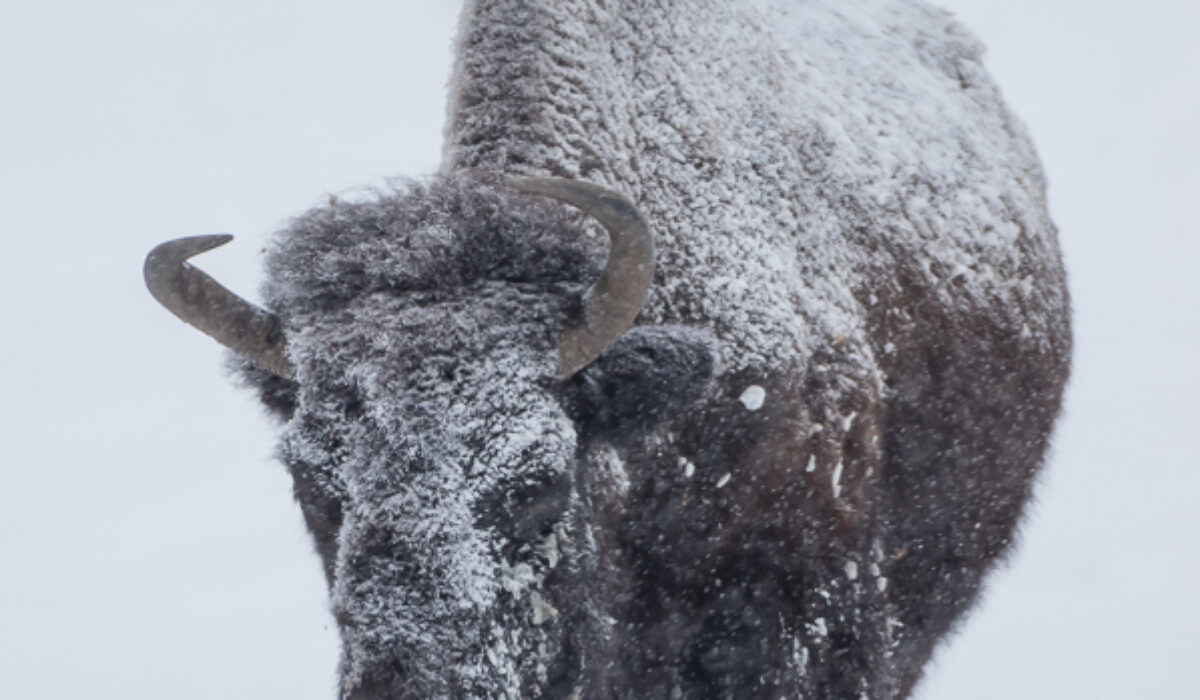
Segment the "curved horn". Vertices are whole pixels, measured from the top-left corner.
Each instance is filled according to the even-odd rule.
[[[285,338],[278,318],[238,297],[206,274],[188,264],[187,260],[196,255],[223,245],[233,239],[231,235],[221,234],[183,238],[159,244],[147,256],[144,266],[144,277],[149,291],[162,305],[181,319],[212,337],[225,346],[257,366],[284,378],[292,379],[295,373],[285,354]]]
[[[560,366],[559,378],[566,379],[585,367],[612,345],[627,331],[645,303],[654,273],[655,257],[653,237],[647,223],[632,202],[619,194],[591,184],[566,179],[510,178],[507,184],[518,191],[550,197],[573,205],[599,221],[608,232],[611,240],[611,251],[602,275],[585,295],[585,324],[581,327],[565,329],[559,343]]]

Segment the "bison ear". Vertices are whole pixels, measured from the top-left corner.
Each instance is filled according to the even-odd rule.
[[[227,356],[226,369],[238,384],[257,393],[261,401],[272,417],[286,422],[294,415],[297,400],[298,384],[290,379],[286,379],[270,371],[262,369],[251,361],[232,353]]]
[[[714,374],[713,340],[707,333],[679,326],[636,327],[627,332],[616,344],[568,382],[567,412],[588,432],[607,432],[621,429],[634,422],[643,428],[686,407],[703,395]]]

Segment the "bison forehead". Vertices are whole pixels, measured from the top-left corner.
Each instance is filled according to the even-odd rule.
[[[529,285],[542,288],[581,284],[597,272],[604,256],[600,240],[579,215],[547,202],[513,192],[483,173],[462,172],[437,178],[427,184],[399,180],[390,191],[378,191],[360,200],[331,199],[328,205],[311,209],[280,232],[269,254],[265,297],[285,320],[300,309],[328,310],[364,294],[451,290],[489,281]]]
[[[541,316],[557,316],[541,296],[500,294],[476,299],[464,309],[459,301],[420,306],[403,297],[356,302],[334,318],[313,319],[293,342],[299,388],[296,427],[298,433],[329,432],[328,448],[345,453],[344,473],[380,485],[367,490],[400,491],[421,475],[434,473],[435,486],[450,489],[462,486],[457,479],[471,477],[487,488],[515,473],[548,468],[562,471],[576,440],[572,423],[561,408],[554,387],[556,330]]]

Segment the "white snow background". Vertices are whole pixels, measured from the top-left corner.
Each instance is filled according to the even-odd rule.
[[[0,14],[0,581],[0,698],[332,698],[338,647],[321,576],[283,467],[270,459],[275,433],[249,392],[235,390],[221,371],[221,349],[159,308],[141,285],[142,257],[156,242],[183,235],[232,231],[235,243],[203,257],[200,265],[237,291],[256,299],[264,236],[327,195],[393,175],[429,173],[436,166],[457,3],[188,0],[168,3],[4,0]],[[1200,5],[1196,0],[945,0],[989,45],[988,64],[1040,146],[1071,277],[1076,323],[1075,368],[1063,421],[1018,553],[991,582],[984,602],[940,655],[919,695],[922,699],[1200,698],[1195,659],[1200,650],[1200,461],[1197,457],[1200,333]]]

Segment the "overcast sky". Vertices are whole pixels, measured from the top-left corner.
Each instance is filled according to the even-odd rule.
[[[264,236],[324,197],[394,175],[428,173],[437,166],[456,3],[361,0],[339,3],[211,0],[163,3],[68,1],[6,4],[0,24],[0,361],[0,698],[332,698],[338,649],[321,576],[282,467],[270,459],[275,431],[248,393],[234,389],[223,374],[218,346],[168,317],[143,290],[140,267],[148,248],[170,237],[228,231],[238,240],[204,258],[203,267],[248,297],[256,298]],[[1077,353],[1064,422],[1018,553],[991,585],[983,604],[941,653],[920,696],[925,699],[1200,698],[1200,679],[1191,667],[1200,649],[1200,507],[1200,463],[1195,445],[1200,352],[1200,137],[1200,4],[1192,0],[953,0],[945,3],[989,44],[988,64],[1032,132],[1046,165],[1074,293]]]

